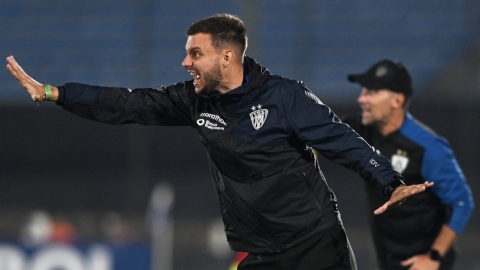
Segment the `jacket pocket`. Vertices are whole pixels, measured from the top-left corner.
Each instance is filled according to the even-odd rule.
[[[320,203],[317,198],[317,195],[312,186],[305,172],[303,172],[303,178],[307,188],[307,190],[309,193],[311,197],[311,198],[315,204],[319,209],[321,211],[323,211],[323,209]]]
[[[223,199],[223,205],[227,211],[229,210],[233,212],[232,214],[238,216],[238,214],[247,219],[243,219],[244,223],[247,220],[249,227],[254,228],[258,227],[259,224],[257,219],[254,217],[249,209],[238,195],[223,178],[219,173],[219,179],[224,186],[223,192],[219,192],[219,196]],[[226,204],[230,205],[229,208]],[[240,219],[242,217],[236,217]]]

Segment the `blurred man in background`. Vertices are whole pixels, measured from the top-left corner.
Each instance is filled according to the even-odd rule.
[[[406,185],[421,183],[425,181],[434,182],[434,187],[405,202],[402,206],[382,215],[370,216],[372,234],[380,268],[384,270],[399,269],[440,269],[444,270],[451,269],[455,259],[455,252],[452,245],[457,237],[461,234],[471,215],[473,208],[473,201],[470,189],[447,141],[418,121],[407,110],[413,93],[412,80],[409,72],[401,63],[383,59],[370,67],[365,73],[349,75],[348,80],[353,83],[358,83],[362,88],[358,101],[362,111],[361,116],[345,118],[344,122],[352,126],[367,142],[380,151],[382,155],[390,159],[393,168],[404,176]],[[378,193],[377,188],[373,183],[365,182],[370,209],[385,202],[387,198]]]
[[[401,204],[406,198],[423,191],[433,184],[427,182],[405,187],[400,173],[393,170],[389,161],[374,150],[347,125],[340,122],[337,116],[300,82],[273,75],[254,60],[244,55],[247,45],[246,28],[240,18],[227,14],[220,14],[201,20],[191,25],[187,31],[186,56],[182,65],[194,78],[166,87],[130,89],[125,88],[92,86],[78,83],[70,83],[57,87],[40,84],[25,73],[12,56],[7,58],[9,70],[37,103],[46,100],[54,101],[68,111],[85,118],[109,124],[139,123],[145,125],[190,126],[196,129],[208,153],[213,181],[217,194],[228,242],[232,250],[250,253],[239,265],[241,270],[254,269],[357,269],[340,217],[335,196],[328,186],[310,150],[310,146],[331,160],[355,171],[368,181],[377,184],[382,194],[392,198],[374,212],[380,214],[392,207]]]

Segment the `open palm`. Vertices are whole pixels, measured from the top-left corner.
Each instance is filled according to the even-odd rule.
[[[38,82],[28,75],[22,68],[15,60],[13,56],[7,57],[7,68],[10,72],[19,82],[29,93],[34,101],[39,102],[43,101],[45,98],[45,90],[42,84]]]

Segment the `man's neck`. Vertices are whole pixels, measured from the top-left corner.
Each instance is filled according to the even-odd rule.
[[[397,112],[393,113],[390,117],[390,119],[381,125],[377,126],[377,129],[384,137],[392,133],[401,128],[405,120],[405,111],[401,110]]]
[[[221,93],[225,93],[230,91],[239,87],[243,84],[244,76],[244,70],[243,65],[235,65],[227,68],[229,68],[228,70],[224,70],[224,75],[223,86],[221,90],[220,91]]]

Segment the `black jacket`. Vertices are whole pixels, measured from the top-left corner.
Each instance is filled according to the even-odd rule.
[[[215,187],[228,241],[233,250],[257,253],[269,253],[280,252],[335,224],[341,224],[335,198],[317,164],[310,148],[314,148],[329,159],[357,172],[370,182],[376,183],[382,193],[388,195],[388,182],[403,178],[392,169],[388,160],[381,156],[347,125],[341,123],[337,116],[300,82],[276,76],[250,58],[245,57],[245,72],[248,83],[227,93],[214,96],[197,96],[194,92],[193,81],[186,81],[167,87],[129,90],[125,88],[102,87],[71,83],[59,88],[60,94],[58,104],[67,110],[85,118],[111,124],[136,123],[147,125],[184,125],[196,128],[208,153],[213,181]]]

